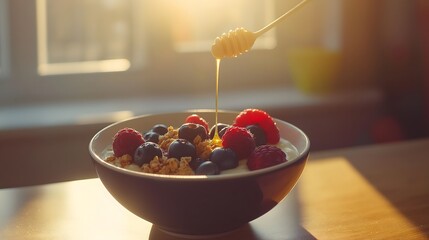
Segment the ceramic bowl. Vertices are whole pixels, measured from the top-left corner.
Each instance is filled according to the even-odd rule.
[[[148,130],[154,125],[160,123],[177,127],[183,124],[185,118],[192,113],[197,113],[213,125],[215,117],[214,111],[196,111],[148,115],[140,116],[112,124],[101,130],[90,140],[89,149],[97,174],[102,183],[115,199],[127,209],[136,215],[150,222],[161,229],[174,234],[197,235],[210,235],[224,233],[235,229],[263,215],[275,207],[291,190],[298,180],[304,168],[309,154],[310,146],[309,140],[303,131],[284,121],[274,119],[280,131],[281,137],[291,142],[297,149],[299,153],[298,157],[281,164],[260,170],[232,174],[208,176],[172,176],[143,173],[120,168],[103,161],[103,151],[112,143],[112,139],[116,132],[125,127],[130,127],[141,131]],[[218,122],[232,123],[238,113],[222,111],[218,116]]]

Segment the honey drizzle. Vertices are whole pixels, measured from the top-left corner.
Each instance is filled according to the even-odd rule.
[[[216,146],[221,147],[222,141],[218,133],[218,110],[219,86],[219,75],[220,63],[220,59],[216,59],[216,88],[215,109],[215,131],[213,139],[211,141],[212,144]]]

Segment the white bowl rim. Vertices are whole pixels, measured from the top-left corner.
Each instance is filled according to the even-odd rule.
[[[293,164],[302,161],[308,157],[310,149],[310,141],[306,134],[300,129],[294,125],[285,121],[279,119],[273,118],[275,122],[285,124],[290,128],[292,128],[300,134],[304,138],[305,146],[303,150],[296,158],[277,165],[261,169],[245,172],[227,174],[211,175],[171,175],[147,173],[130,170],[113,165],[104,160],[92,150],[92,146],[100,134],[104,131],[116,125],[122,124],[124,122],[156,115],[170,115],[187,113],[208,112],[214,112],[214,110],[208,109],[197,109],[193,110],[189,110],[177,112],[157,113],[140,115],[125,119],[111,124],[98,131],[91,139],[89,145],[89,152],[93,160],[104,167],[114,171],[122,173],[127,175],[161,181],[165,180],[166,181],[172,180],[177,181],[211,181],[228,180],[240,178],[247,178],[265,174],[270,172],[274,172]],[[238,114],[240,112],[223,110],[218,110],[219,113],[234,113]]]

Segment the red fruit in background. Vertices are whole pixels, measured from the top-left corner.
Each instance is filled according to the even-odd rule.
[[[279,148],[273,145],[263,145],[259,146],[252,152],[248,158],[247,165],[249,169],[250,170],[254,170],[261,169],[276,165],[287,161],[286,157],[286,153],[285,153]]]
[[[209,132],[209,126],[207,121],[198,115],[196,114],[192,114],[185,119],[185,123],[193,123],[202,125],[206,130],[208,134]]]
[[[145,142],[141,133],[131,128],[124,128],[120,130],[115,134],[114,139],[112,145],[113,150],[116,157],[120,157],[126,154],[133,156],[135,151],[139,146]]]
[[[406,135],[404,130],[399,121],[393,117],[391,116],[380,116],[372,125],[370,131],[372,139],[377,143],[381,143],[399,141],[406,139]]]
[[[267,113],[261,110],[257,109],[245,109],[237,116],[233,125],[241,127],[246,127],[250,125],[256,125],[260,126],[263,130],[266,136],[268,144],[277,144],[280,139],[280,135],[279,130],[276,125],[272,117]]]
[[[253,137],[251,133],[246,129],[241,127],[236,126],[232,126],[227,129],[222,137],[222,146],[225,148],[229,148],[233,150],[236,154],[238,159],[242,159],[247,157],[252,153],[255,148],[255,142]]]

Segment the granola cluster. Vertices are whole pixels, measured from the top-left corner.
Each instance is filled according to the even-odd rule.
[[[196,136],[193,142],[196,148],[196,152],[197,156],[203,159],[208,159],[214,148],[216,148],[216,145],[214,145],[208,140],[201,140],[203,139],[199,136]]]
[[[190,167],[189,163],[192,159],[189,157],[183,157],[179,160],[175,158],[168,158],[164,157],[160,158],[156,156],[153,160],[146,164],[144,164],[140,167],[133,162],[133,157],[127,154],[120,157],[110,156],[105,159],[105,161],[110,163],[113,165],[130,170],[138,171],[148,173],[160,174],[171,175],[193,175],[195,174],[191,167]]]
[[[149,173],[161,174],[172,175],[193,175],[195,174],[191,167],[190,167],[189,163],[192,159],[189,157],[182,157],[179,162],[179,160],[175,158],[169,158],[161,157],[163,158],[155,157],[149,164],[143,164],[142,168],[141,166],[142,172]]]
[[[125,168],[130,165],[132,164],[133,160],[132,156],[128,154],[126,154],[120,157],[110,156],[105,159],[105,161],[110,163],[116,166],[120,167]]]
[[[158,145],[159,145],[161,149],[167,152],[170,145],[175,139],[178,139],[178,130],[173,128],[174,127],[170,126],[169,125],[167,133],[164,134],[159,137]]]

